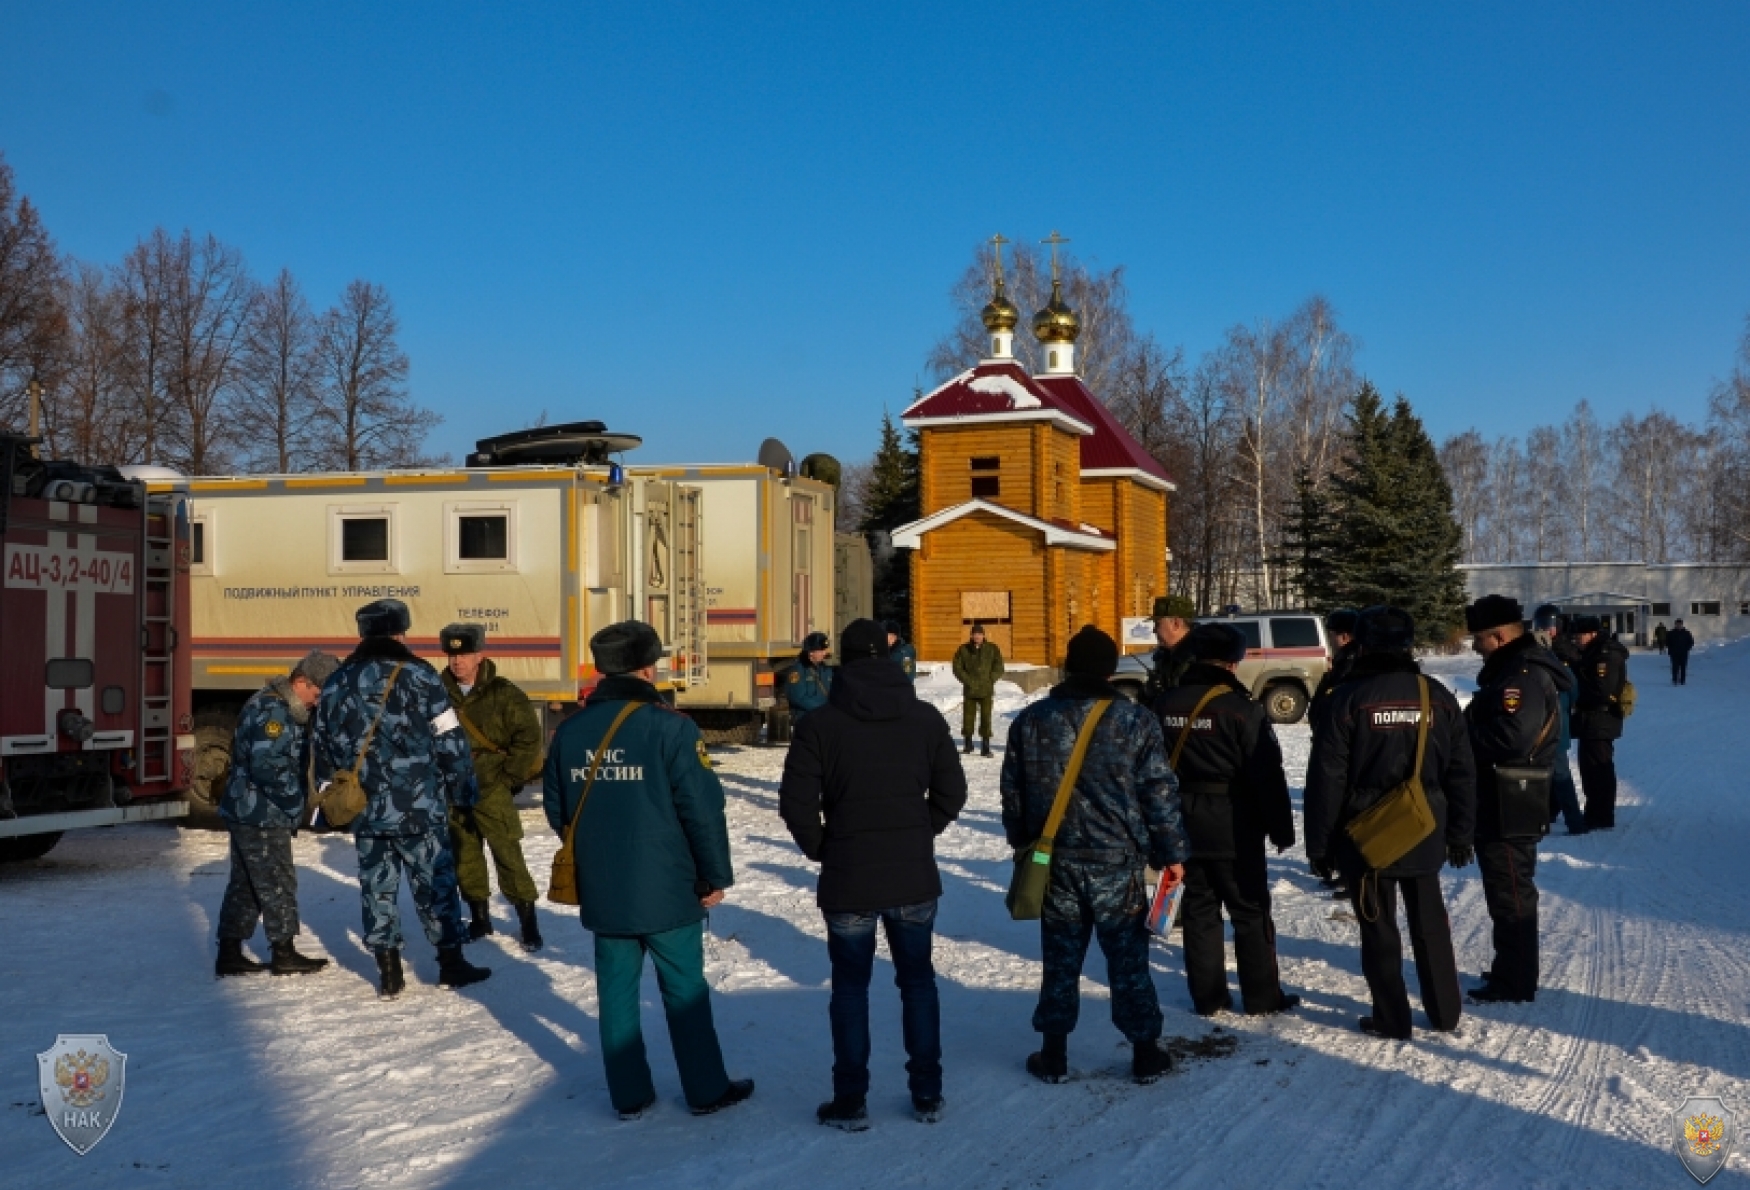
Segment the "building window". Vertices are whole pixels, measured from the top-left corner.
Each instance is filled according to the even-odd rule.
[[[970,469],[975,472],[984,471],[999,471],[1001,463],[999,456],[978,456],[970,458]]]
[[[973,476],[971,483],[971,493],[974,498],[996,498],[1000,496],[1000,479],[995,476]]]
[[[1058,366],[1058,352],[1054,350],[1049,353],[1048,367],[1055,370]]]
[[[1750,601],[1741,601],[1739,605],[1739,615],[1750,615]]]
[[[445,573],[489,573],[516,570],[516,503],[502,502],[453,502],[445,504],[446,538]]]
[[[1651,604],[1651,615],[1656,616],[1671,616],[1671,604],[1668,602],[1656,602]]]
[[[398,573],[397,561],[398,539],[396,526],[397,508],[392,505],[370,506],[330,506],[330,574],[357,573],[390,574]]]
[[[190,574],[195,575],[211,575],[215,573],[213,561],[214,538],[213,533],[213,517],[211,511],[190,516]]]
[[[1696,601],[1690,603],[1690,614],[1697,616],[1719,616],[1721,612],[1721,601]]]

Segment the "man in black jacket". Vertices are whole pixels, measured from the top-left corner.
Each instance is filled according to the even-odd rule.
[[[1163,596],[1155,599],[1152,610],[1155,623],[1154,630],[1158,644],[1151,656],[1149,676],[1145,683],[1145,698],[1150,705],[1164,691],[1174,687],[1192,661],[1187,642],[1196,606],[1185,596]]]
[[[1673,628],[1666,636],[1665,643],[1669,653],[1673,684],[1686,685],[1688,657],[1694,646],[1695,640],[1692,633],[1686,628],[1682,619],[1677,619]]]
[[[1245,1014],[1264,1015],[1293,1009],[1300,997],[1284,993],[1280,985],[1268,880],[1265,837],[1281,852],[1295,843],[1293,813],[1279,744],[1263,707],[1232,674],[1248,649],[1245,637],[1230,625],[1213,622],[1194,626],[1187,641],[1193,660],[1176,687],[1165,692],[1154,704],[1178,781],[1185,828],[1191,842],[1181,914],[1187,982],[1195,1011],[1206,1017],[1234,1007],[1227,981],[1222,910],[1230,919]]]
[[[1577,680],[1576,695],[1571,715],[1572,737],[1576,740],[1582,787],[1585,799],[1584,814],[1588,830],[1613,830],[1617,785],[1613,743],[1622,736],[1623,724],[1619,701],[1627,676],[1628,651],[1605,630],[1597,616],[1580,616],[1573,623],[1575,641],[1582,651],[1574,670]]]
[[[1473,757],[1464,721],[1454,696],[1442,684],[1423,678],[1410,652],[1414,642],[1414,621],[1399,608],[1373,607],[1360,613],[1357,634],[1360,651],[1348,678],[1331,697],[1329,727],[1313,745],[1304,800],[1306,848],[1313,871],[1323,876],[1340,866],[1349,879],[1361,937],[1361,964],[1372,995],[1373,1013],[1358,1022],[1362,1033],[1405,1040],[1411,1033],[1410,1009],[1402,972],[1402,944],[1396,921],[1396,898],[1403,896],[1423,1004],[1432,1028],[1443,1032],[1456,1028],[1462,1008],[1449,924],[1437,874],[1444,861],[1458,867],[1470,863],[1475,806]],[[1432,833],[1402,858],[1381,871],[1370,870],[1344,827],[1411,775],[1422,720],[1419,683],[1426,682],[1431,714],[1420,781],[1436,823]]]
[[[1493,924],[1494,959],[1482,986],[1468,992],[1472,1002],[1531,1002],[1535,997],[1539,969],[1538,892],[1534,882],[1537,844],[1548,827],[1548,786],[1533,787],[1532,805],[1514,804],[1518,783],[1497,778],[1496,765],[1550,771],[1558,759],[1562,694],[1574,683],[1565,665],[1525,630],[1523,608],[1515,599],[1487,594],[1465,609],[1475,651],[1486,659],[1477,678],[1478,688],[1465,712],[1476,765],[1477,805],[1475,844],[1485,899]]]
[[[817,899],[826,921],[833,986],[829,1011],[834,1044],[833,1099],[818,1109],[820,1123],[852,1130],[866,1129],[869,1054],[868,993],[876,947],[876,925],[884,926],[902,1000],[904,1041],[914,1112],[923,1123],[938,1120],[943,1103],[938,993],[931,958],[932,930],[942,886],[934,855],[934,839],[958,816],[967,798],[966,780],[944,716],[915,696],[912,680],[890,660],[886,633],[879,622],[863,619],[847,625],[840,642],[840,665],[826,705],[810,713],[795,729],[780,790],[780,814],[804,855],[822,864]]]

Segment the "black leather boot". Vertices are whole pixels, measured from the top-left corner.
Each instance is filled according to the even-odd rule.
[[[243,949],[242,940],[220,939],[218,943],[218,955],[215,966],[215,977],[222,977],[260,973],[268,969],[267,965],[253,960]]]
[[[489,902],[485,900],[470,900],[468,903],[472,919],[468,929],[469,941],[475,941],[494,933],[489,910]]]
[[[394,1000],[406,986],[398,949],[383,949],[375,952],[380,978],[380,986],[379,999]]]
[[[533,903],[512,902],[519,918],[522,934],[522,944],[525,950],[536,951],[542,948],[544,941],[539,929],[536,908]]]
[[[1067,1034],[1043,1034],[1043,1046],[1041,1050],[1030,1055],[1027,1060],[1026,1067],[1029,1073],[1044,1082],[1056,1084],[1068,1081],[1067,1048]]]
[[[963,754],[967,755],[971,755],[974,750],[971,736],[964,737]]]
[[[439,947],[439,988],[456,988],[484,981],[492,975],[490,969],[473,965],[466,960],[460,946]]]
[[[271,971],[274,976],[312,974],[320,971],[328,965],[329,960],[325,958],[316,958],[303,955],[296,950],[293,939],[272,943],[272,954]]]
[[[1173,1069],[1174,1060],[1170,1053],[1156,1038],[1145,1042],[1133,1043],[1133,1080],[1140,1085],[1151,1084]]]

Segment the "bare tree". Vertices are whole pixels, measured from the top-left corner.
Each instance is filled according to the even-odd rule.
[[[1169,584],[1175,593],[1186,595],[1201,610],[1208,611],[1235,601],[1246,562],[1245,549],[1246,508],[1235,468],[1236,451],[1243,432],[1243,419],[1222,379],[1218,362],[1210,356],[1171,402],[1166,422],[1172,433],[1160,458],[1179,488],[1171,503],[1172,564],[1169,569]]]
[[[1335,307],[1322,295],[1315,294],[1294,311],[1280,328],[1283,354],[1289,366],[1286,376],[1287,463],[1291,472],[1305,473],[1320,485],[1335,465],[1334,454],[1342,426],[1344,404],[1357,390],[1359,379],[1352,364],[1357,345],[1353,337],[1339,327]]]
[[[319,449],[323,465],[346,470],[417,466],[431,462],[420,453],[425,436],[442,418],[414,404],[405,388],[410,363],[397,342],[398,324],[388,292],[381,286],[358,279],[348,285],[339,303],[323,315],[316,333],[320,398],[317,420]]]
[[[1707,434],[1713,445],[1708,477],[1710,511],[1704,522],[1707,551],[1712,558],[1723,561],[1750,561],[1750,316],[1747,320],[1732,373],[1714,389],[1710,401]]]
[[[1563,456],[1563,435],[1555,427],[1541,426],[1530,431],[1526,440],[1527,507],[1525,512],[1529,537],[1528,551],[1532,560],[1538,562],[1564,561],[1571,557],[1570,534],[1571,517],[1567,497],[1567,471]]]
[[[58,300],[62,269],[55,247],[30,199],[16,193],[13,171],[0,155],[0,423],[12,423],[23,429],[27,419],[27,386],[33,375],[39,375],[51,369],[65,329],[64,315]]]
[[[124,461],[154,464],[167,464],[175,409],[169,390],[172,365],[170,311],[175,285],[171,264],[152,241],[141,241],[123,259],[114,276],[117,307],[119,360],[116,371],[130,424],[125,436],[137,442],[137,455]]]
[[[1453,492],[1455,513],[1463,534],[1464,562],[1471,563],[1493,559],[1485,557],[1483,537],[1484,520],[1489,507],[1489,449],[1478,432],[1472,430],[1449,437],[1439,449],[1440,459]]]
[[[283,268],[273,281],[261,289],[250,316],[241,369],[244,397],[239,411],[251,468],[283,473],[308,469],[314,464],[311,435],[317,411],[317,321],[294,276]]]
[[[1121,423],[1151,456],[1164,463],[1180,433],[1177,418],[1183,409],[1186,380],[1183,348],[1165,349],[1151,335],[1138,338],[1133,349],[1110,379],[1110,393],[1100,394]]]
[[[54,455],[88,463],[128,463],[140,459],[139,420],[127,403],[124,375],[122,297],[105,268],[72,261],[66,266],[61,301],[68,322],[53,391],[55,399],[45,404],[47,444]]]
[[[1603,444],[1601,431],[1588,401],[1581,400],[1564,428],[1566,441],[1565,466],[1568,503],[1576,533],[1574,561],[1595,561],[1601,557],[1600,541],[1601,527],[1598,523],[1597,490]]]
[[[240,397],[241,363],[257,288],[238,251],[223,244],[210,234],[197,241],[187,230],[174,241],[160,228],[150,240],[151,251],[159,257],[166,281],[168,345],[167,392],[174,411],[172,464],[194,476],[228,469],[239,429],[236,415]]]
[[[1521,504],[1524,496],[1523,472],[1524,462],[1516,439],[1502,436],[1489,448],[1487,485],[1489,498],[1488,537],[1488,552],[1492,561],[1506,563],[1521,562],[1520,551]]]

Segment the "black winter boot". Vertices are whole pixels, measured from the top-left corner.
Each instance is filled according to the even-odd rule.
[[[492,975],[490,969],[473,965],[466,960],[460,946],[439,947],[439,988],[456,988],[484,981]]]
[[[914,1095],[912,1099],[914,1117],[919,1123],[932,1124],[940,1121],[946,1103],[942,1096],[922,1097]]]
[[[731,1081],[723,1094],[712,1103],[691,1108],[692,1114],[701,1116],[715,1113],[743,1102],[752,1096],[755,1088],[754,1079],[743,1079]]]
[[[545,943],[539,929],[536,908],[533,903],[513,902],[521,927],[523,948],[530,952],[540,950]]]
[[[375,952],[380,978],[379,999],[394,1000],[406,986],[398,949],[384,949]]]
[[[1133,1044],[1133,1080],[1140,1085],[1150,1085],[1173,1069],[1174,1059],[1168,1050],[1156,1038],[1147,1041]]]
[[[1046,1083],[1056,1084],[1068,1082],[1067,1047],[1067,1034],[1043,1034],[1043,1046],[1041,1050],[1030,1055],[1026,1063],[1027,1072]]]
[[[267,965],[253,960],[243,949],[242,940],[218,939],[218,954],[215,966],[215,976],[221,978],[229,976],[253,974],[268,970]]]
[[[869,1126],[865,1098],[861,1096],[835,1096],[831,1101],[821,1104],[817,1110],[817,1121],[823,1125],[851,1132],[865,1131]]]
[[[468,928],[469,941],[476,941],[494,932],[490,916],[489,902],[485,900],[470,900],[468,903],[472,918]]]
[[[993,755],[989,740],[986,739],[982,741],[981,756],[985,758],[991,758]]]
[[[296,950],[293,939],[272,943],[272,954],[271,971],[274,976],[312,974],[320,971],[328,965],[329,960],[325,958],[316,958],[302,955]]]
[[[964,737],[963,754],[967,755],[971,755],[974,750],[971,736]]]

